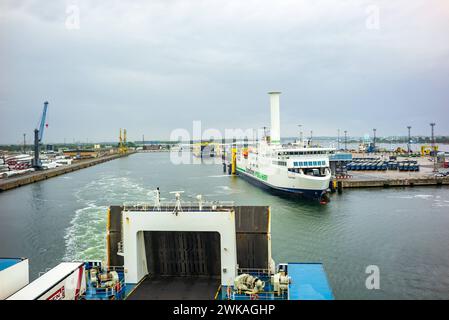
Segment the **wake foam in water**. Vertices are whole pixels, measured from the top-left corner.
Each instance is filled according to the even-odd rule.
[[[126,202],[154,202],[154,194],[153,190],[146,188],[126,177],[105,176],[97,180],[92,181],[77,191],[74,195],[82,208],[75,210],[75,215],[66,231],[65,240],[66,252],[64,258],[65,261],[85,260],[104,260],[106,255],[106,226],[107,210],[110,205],[120,205]]]
[[[422,195],[417,195],[413,196],[416,198],[423,199],[429,199],[433,198],[433,195],[428,195],[424,194]]]

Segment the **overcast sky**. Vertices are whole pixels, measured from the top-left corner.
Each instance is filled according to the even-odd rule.
[[[272,0],[202,0],[95,1],[81,0],[60,1],[0,0],[0,143],[20,143],[25,132],[30,143],[32,132],[38,122],[44,101],[49,100],[48,128],[45,134],[45,142],[98,141],[117,140],[119,127],[127,128],[130,140],[151,139],[167,139],[174,128],[192,129],[192,120],[202,120],[202,128],[258,128],[269,124],[269,102],[267,91],[281,90],[281,136],[297,135],[297,124],[302,124],[305,131],[313,130],[314,135],[336,135],[338,127],[360,137],[376,126],[378,135],[406,135],[406,125],[412,125],[412,134],[430,135],[429,122],[437,122],[436,133],[449,135],[449,1],[445,0]]]

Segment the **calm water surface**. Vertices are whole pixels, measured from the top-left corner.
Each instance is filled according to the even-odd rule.
[[[166,153],[137,154],[0,194],[0,256],[21,256],[30,258],[31,278],[64,260],[89,259],[103,259],[105,251],[106,208],[112,204],[121,204],[126,201],[152,201],[154,187],[159,186],[165,199],[170,200],[174,197],[168,191],[185,190],[184,199],[192,200],[199,193],[209,200],[234,200],[236,204],[267,205],[272,206],[272,238],[273,258],[277,261],[323,262],[337,299],[390,299],[394,298],[417,299],[449,299],[449,187],[426,187],[422,188],[347,190],[341,195],[333,194],[331,203],[325,206],[313,203],[294,201],[276,196],[259,189],[239,178],[223,175],[220,165],[172,165]],[[377,265],[380,269],[380,290],[366,290],[365,285],[365,268],[369,265]]]

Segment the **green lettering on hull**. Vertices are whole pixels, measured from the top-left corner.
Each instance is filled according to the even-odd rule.
[[[239,171],[247,173],[252,175],[262,180],[267,181],[267,175],[263,174],[259,172],[250,170],[248,171],[240,167],[237,167],[237,171]]]
[[[267,181],[267,177],[266,175],[259,172],[255,172],[255,173],[254,175],[258,178],[262,180]]]

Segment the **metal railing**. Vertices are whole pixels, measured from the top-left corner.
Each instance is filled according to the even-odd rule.
[[[114,271],[121,273],[125,273],[124,272],[125,267],[123,266],[107,266],[107,267],[102,265],[100,269],[103,271],[107,272]]]
[[[115,271],[119,274],[119,280],[114,286],[108,287],[99,287],[99,288],[92,286],[90,281],[87,283],[85,295],[90,298],[103,299],[109,299],[112,297],[116,298],[121,298],[124,293],[126,286],[125,280],[123,275],[124,271],[124,266],[110,266],[104,269],[106,272]]]
[[[289,295],[289,287],[280,294],[271,290],[273,290],[271,283],[266,283],[266,286],[268,286],[269,290],[260,292],[256,294],[251,294],[251,295],[243,293],[238,293],[238,290],[233,290],[231,299],[242,300],[284,300],[288,299]],[[237,270],[238,274],[245,274],[243,273],[250,274],[256,276],[265,281],[271,281],[271,277],[272,273],[270,269],[256,268],[238,268]]]
[[[205,201],[200,204],[199,202],[181,202],[181,208],[178,212],[211,211],[227,211],[234,207],[234,201]],[[146,212],[150,211],[173,212],[177,208],[179,204],[173,201],[174,202],[161,202],[160,205],[156,205],[153,203],[145,203],[125,202],[123,205],[123,211],[139,211]]]
[[[261,269],[255,268],[238,268],[237,271],[238,274],[242,274],[247,273],[245,274],[259,275],[263,275],[267,276],[271,275],[271,273],[270,269],[266,269],[260,268]]]
[[[124,279],[120,279],[118,283],[115,286],[102,288],[97,288],[90,286],[89,285],[86,289],[86,296],[107,299],[111,297],[119,298],[122,293],[124,292],[125,286],[126,285]]]

